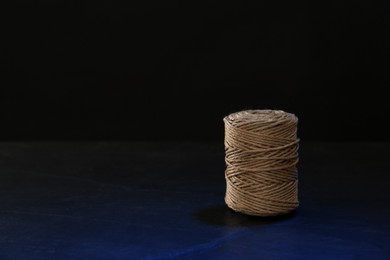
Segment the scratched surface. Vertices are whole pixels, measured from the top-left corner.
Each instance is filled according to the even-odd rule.
[[[225,189],[223,143],[107,142],[63,143],[49,142],[2,142],[0,146],[0,259],[165,259],[169,258],[194,259],[390,259],[390,196],[388,190],[390,183],[390,144],[380,143],[301,143],[299,173],[300,183],[299,189],[301,205],[295,213],[279,218],[262,218],[248,217],[231,211],[224,206],[223,198]]]

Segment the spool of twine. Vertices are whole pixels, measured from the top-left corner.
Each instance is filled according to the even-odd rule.
[[[226,167],[225,176],[227,185],[225,200],[227,206],[236,211],[250,215],[261,216],[272,216],[284,214],[295,210],[298,206],[298,175],[296,166],[298,162],[298,150],[299,140],[297,136],[297,128],[298,118],[293,114],[278,110],[247,110],[231,114],[224,118],[225,130],[225,155]]]

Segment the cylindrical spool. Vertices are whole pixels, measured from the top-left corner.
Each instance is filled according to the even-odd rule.
[[[225,130],[225,153],[226,169],[225,173],[226,185],[226,192],[225,201],[228,207],[238,212],[250,215],[261,216],[272,216],[284,214],[295,210],[298,206],[298,176],[297,169],[299,140],[297,136],[297,128],[298,118],[293,114],[278,110],[247,110],[231,114],[224,118]]]

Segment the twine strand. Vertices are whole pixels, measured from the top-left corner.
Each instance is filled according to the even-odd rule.
[[[277,110],[247,110],[231,114],[224,118],[225,128],[225,157],[226,167],[225,176],[227,185],[225,199],[226,204],[232,209],[249,215],[266,216],[273,216],[287,213],[299,206],[297,190],[298,180],[297,169],[299,140],[297,136],[297,128],[298,118],[292,114]]]

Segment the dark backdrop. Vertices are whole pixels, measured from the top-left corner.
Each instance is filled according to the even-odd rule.
[[[238,110],[253,108],[281,109],[297,114],[300,119],[299,132],[303,140],[389,140],[388,133],[390,129],[386,122],[389,116],[388,98],[383,91],[389,86],[388,67],[389,58],[390,4],[367,1],[314,1],[307,3],[268,1],[234,2],[196,1],[39,1],[11,1],[0,9],[2,22],[1,45],[0,140],[88,140],[92,139],[141,140],[221,140],[223,136],[223,116]]]

